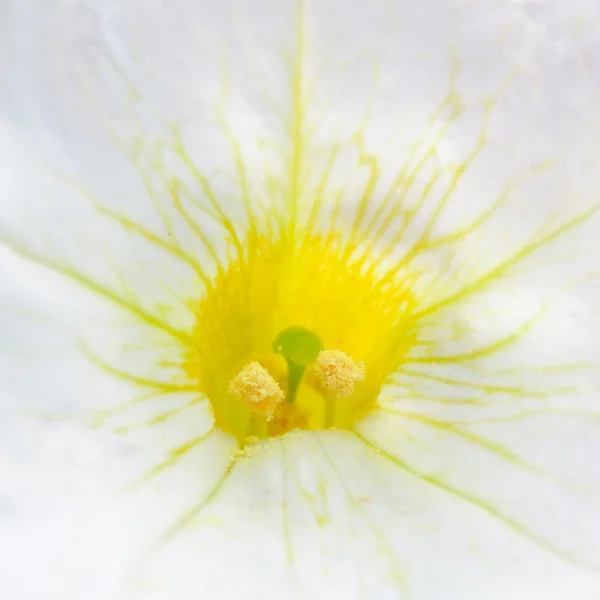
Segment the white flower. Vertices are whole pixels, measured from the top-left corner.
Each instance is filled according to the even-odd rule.
[[[592,599],[600,596],[600,492],[598,264],[600,209],[597,187],[599,27],[591,6],[528,3],[390,2],[71,2],[56,0],[47,3],[19,2],[4,6],[0,34],[0,240],[2,362],[0,369],[0,596],[8,598],[263,598]]]

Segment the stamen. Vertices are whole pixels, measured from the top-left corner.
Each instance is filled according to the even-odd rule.
[[[229,383],[228,391],[242,400],[248,403],[253,411],[263,415],[269,420],[271,420],[277,406],[284,398],[284,394],[281,388],[276,381],[271,375],[259,362],[254,361],[245,365],[239,372]]]
[[[355,390],[355,383],[364,380],[365,376],[365,368],[363,362],[356,362],[349,356],[343,352],[338,350],[323,350],[319,354],[313,366],[313,372],[316,379],[325,392],[338,399],[351,397]]]

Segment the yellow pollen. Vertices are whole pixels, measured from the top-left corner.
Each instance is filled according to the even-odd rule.
[[[323,350],[319,354],[313,366],[313,372],[317,381],[324,390],[329,394],[339,399],[351,397],[355,390],[355,382],[364,381],[366,372],[363,362],[356,362],[349,356],[343,352],[338,350]]]
[[[271,375],[259,362],[254,361],[245,365],[229,383],[228,392],[248,403],[253,411],[263,415],[269,420],[272,419],[275,410],[278,405],[284,398],[284,394],[281,388],[276,381]]]

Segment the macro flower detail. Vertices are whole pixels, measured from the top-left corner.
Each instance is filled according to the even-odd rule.
[[[600,129],[594,56],[600,45],[600,26],[574,8],[477,7],[445,0],[414,6],[398,2],[181,2],[149,4],[52,0],[48,8],[9,6],[0,33],[8,85],[0,91],[0,181],[8,194],[0,203],[0,277],[7,282],[0,327],[6,340],[2,369],[0,556],[9,566],[0,596],[155,600],[192,598],[505,599],[600,598],[600,496],[598,254],[597,140]]]
[[[283,393],[277,382],[273,378],[267,369],[262,366],[259,362],[253,361],[244,366],[240,371],[230,382],[228,391],[249,404],[250,410],[263,414],[268,421],[273,419],[273,414],[277,406],[283,399]]]
[[[337,350],[325,350],[320,352],[315,363],[314,372],[318,382],[327,394],[331,394],[336,398],[346,398],[351,396],[355,391],[355,383],[364,380],[365,376],[365,370],[362,363],[355,363],[352,358],[341,351]]]

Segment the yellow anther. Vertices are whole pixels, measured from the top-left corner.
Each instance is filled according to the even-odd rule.
[[[319,385],[323,388],[326,393],[330,394],[336,398],[348,398],[355,392],[355,383],[364,380],[365,376],[364,362],[356,362],[349,356],[343,352],[338,350],[323,350],[319,354],[313,366],[313,373]]]
[[[277,406],[284,398],[284,394],[281,388],[277,382],[265,368],[258,362],[254,361],[247,364],[239,371],[237,375],[230,380],[228,390],[232,394],[244,401],[248,403],[253,411],[263,415],[269,420],[272,419],[274,413]]]

